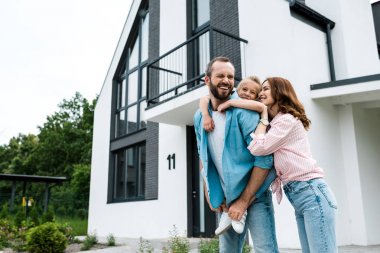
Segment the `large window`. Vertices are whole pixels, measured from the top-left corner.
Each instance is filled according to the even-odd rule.
[[[192,0],[192,11],[193,15],[192,20],[192,25],[193,33],[196,33],[199,28],[204,26],[208,24],[210,20],[210,0]]]
[[[146,66],[148,62],[149,17],[148,6],[148,1],[143,1],[134,26],[128,38],[124,53],[120,61],[118,70],[114,78],[113,123],[113,129],[111,135],[111,156],[108,201],[114,202],[140,200],[145,198],[145,194],[146,168],[145,164],[146,158],[146,128],[147,124],[145,116],[146,100],[147,75]]]
[[[129,148],[125,149],[119,151],[114,154],[115,166],[114,170],[115,172],[113,186],[114,184],[113,195],[113,200],[119,201],[130,200],[142,199],[145,195],[145,168],[146,170],[145,161],[146,155],[145,144],[141,144],[139,145],[135,145]]]
[[[209,34],[205,33],[206,34],[201,35],[194,46],[193,51],[193,55],[191,56],[191,60],[193,64],[193,75],[194,77],[204,73],[207,64],[210,60]],[[192,28],[190,36],[193,36],[198,34],[210,25],[210,0],[192,0]]]
[[[116,102],[114,139],[136,132],[146,127],[146,121],[144,113],[146,106],[146,83],[147,79],[146,66],[148,62],[148,36],[149,13],[145,10],[139,11],[140,21],[129,41],[126,51],[126,56],[116,79],[117,90],[116,88]]]

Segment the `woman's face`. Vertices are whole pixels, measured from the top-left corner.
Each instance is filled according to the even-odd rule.
[[[269,107],[273,106],[275,103],[275,102],[271,94],[271,89],[270,85],[268,81],[265,81],[262,86],[262,89],[260,93],[259,94],[259,98],[262,103]]]

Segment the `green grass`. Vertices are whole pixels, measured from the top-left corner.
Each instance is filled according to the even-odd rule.
[[[75,217],[76,218],[64,217],[56,217],[55,221],[58,223],[62,223],[60,224],[66,223],[73,228],[73,232],[75,236],[87,235],[87,231],[88,221],[87,219],[83,220],[79,218]]]

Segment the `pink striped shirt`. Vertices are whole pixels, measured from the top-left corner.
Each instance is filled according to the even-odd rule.
[[[315,178],[320,178],[324,175],[322,168],[318,167],[315,160],[312,157],[306,131],[303,126],[302,122],[289,113],[286,114],[278,113],[271,122],[269,131],[265,134],[256,135],[252,132],[251,136],[253,139],[248,147],[251,153],[256,156],[268,155],[269,154],[274,153],[274,164],[278,177],[272,185],[272,190],[276,195],[278,203],[280,203],[282,196],[281,181],[284,185],[290,181],[306,181]]]

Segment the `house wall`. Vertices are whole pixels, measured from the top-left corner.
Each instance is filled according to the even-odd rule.
[[[291,17],[288,2],[270,1],[239,1],[239,8],[240,20],[250,20],[250,22],[240,22],[240,36],[249,41],[246,51],[247,75],[255,74],[263,78],[270,76],[284,76],[292,82],[300,99],[304,104],[307,114],[312,122],[312,129],[308,132],[313,155],[325,172],[325,178],[334,192],[339,204],[337,219],[337,238],[340,245],[355,243],[364,245],[378,243],[379,235],[372,228],[379,225],[370,221],[374,220],[373,213],[378,212],[378,205],[373,203],[370,192],[373,188],[377,189],[376,184],[366,182],[379,173],[368,168],[376,168],[377,156],[373,155],[370,159],[365,147],[370,148],[378,152],[379,148],[377,143],[374,139],[357,137],[367,132],[368,127],[356,122],[366,122],[362,120],[354,119],[354,112],[350,106],[343,105],[339,108],[326,101],[313,101],[310,97],[310,84],[330,81],[329,69],[326,43],[326,35],[322,32],[295,18]],[[310,0],[305,3],[337,23],[332,32],[333,48],[337,80],[372,74],[379,73],[379,62],[375,43],[371,44],[367,41],[376,41],[370,5],[365,1],[316,1]],[[295,221],[288,218],[293,216],[293,211],[288,201],[284,201],[280,206],[275,205],[278,242],[281,247],[290,247],[299,246]],[[355,113],[356,117],[364,117],[376,122],[374,114],[368,111],[364,113]],[[349,196],[359,197],[359,201],[352,201]],[[353,14],[361,16],[356,19],[351,18]],[[356,187],[352,188],[351,182],[355,182]],[[360,181],[354,179],[360,175]],[[354,127],[354,121],[358,126]]]
[[[329,184],[339,201],[344,206],[345,193],[341,186],[345,175],[339,172],[343,169],[339,128],[330,128],[339,124],[336,109],[332,105],[313,101],[310,97],[310,84],[330,81],[325,33],[291,16],[288,1],[266,0],[268,1],[239,1],[239,8],[240,20],[250,20],[250,22],[240,22],[240,36],[249,41],[246,50],[246,57],[247,75],[254,74],[259,76],[263,79],[270,76],[281,76],[290,80],[294,86],[299,98],[303,102],[308,116],[312,120],[312,125],[308,134],[313,155],[325,172],[325,179]],[[294,210],[285,197],[280,205],[275,204],[277,237],[280,247],[300,247],[299,242],[297,228],[294,216]],[[338,241],[342,244],[348,242],[348,235],[346,229],[348,221],[346,212],[344,208],[338,218]],[[342,177],[342,181],[333,179]]]
[[[380,69],[380,63],[378,57],[374,24],[371,6],[368,0],[357,0],[353,1],[339,0],[334,1],[328,0],[307,0],[306,4],[328,18],[332,20],[336,23],[332,33],[333,49],[337,80],[362,76],[379,73]]]
[[[377,217],[380,207],[375,195],[380,189],[375,180],[380,178],[378,166],[380,162],[379,150],[380,134],[377,128],[380,122],[379,109],[368,108],[364,105],[333,105],[327,100],[312,100],[310,94],[310,85],[330,81],[330,76],[325,33],[291,16],[288,1],[268,0],[238,0],[239,18],[239,37],[248,40],[245,52],[245,75],[258,75],[263,79],[270,76],[283,76],[291,81],[312,122],[311,128],[308,134],[313,155],[325,172],[325,178],[338,200],[337,223],[337,237],[339,245],[356,244],[380,244],[378,229],[380,221]],[[140,1],[134,1],[125,27],[97,104],[95,112],[89,217],[89,232],[96,231],[99,237],[113,233],[116,237],[149,238],[160,238],[169,236],[169,231],[174,224],[182,234],[187,227],[186,142],[186,127],[181,125],[169,125],[160,123],[158,135],[158,200],[107,204],[110,125],[103,122],[111,122],[112,78],[119,60],[139,5]],[[332,35],[336,75],[337,79],[342,79],[378,73],[380,64],[377,55],[376,44],[369,45],[368,41],[376,41],[370,5],[367,0],[348,1],[344,0],[306,0],[306,4],[337,23]],[[162,55],[186,40],[186,0],[160,0],[159,55]],[[279,246],[283,248],[300,248],[293,208],[285,196],[280,206],[274,199],[277,235]],[[174,153],[176,157],[176,168],[169,170],[167,157]],[[205,93],[205,89],[192,91],[192,96],[201,92]]]
[[[377,181],[380,177],[380,169],[379,171],[380,158],[379,154],[380,148],[380,132],[378,126],[380,126],[380,108],[365,108],[365,106],[359,105],[355,105],[353,109],[355,130],[358,150],[358,159],[360,166],[360,172],[359,179],[361,183],[362,195],[363,211],[365,226],[365,233],[367,236],[362,243],[364,245],[380,244],[380,236],[378,230],[380,226],[380,220],[377,215],[380,213],[380,204],[377,193],[380,192],[380,186]]]

